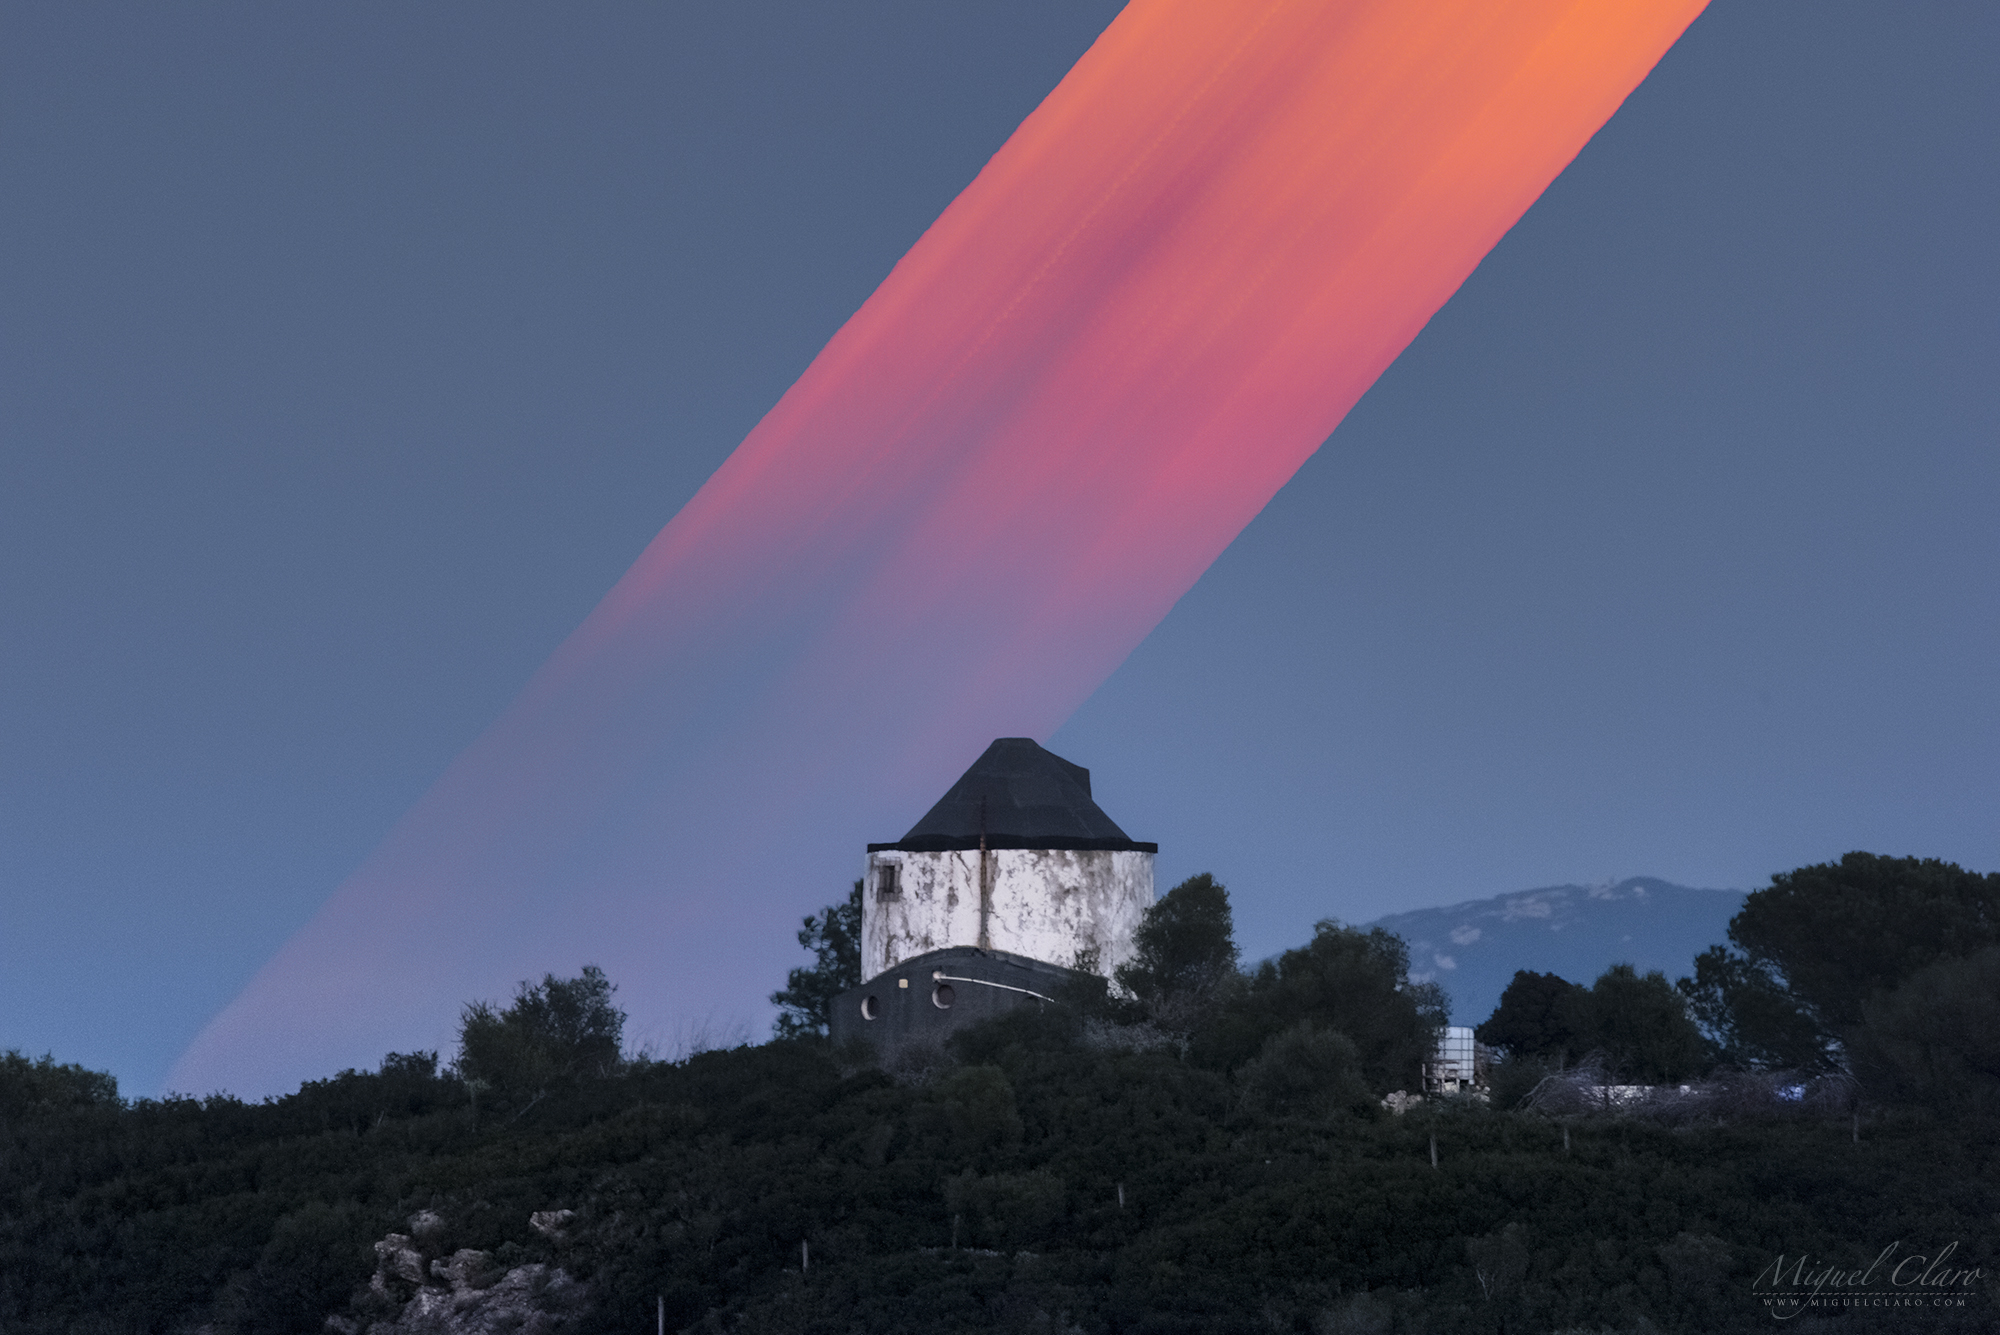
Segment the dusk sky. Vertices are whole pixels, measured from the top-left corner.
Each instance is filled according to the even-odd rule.
[[[127,1093],[159,1093],[176,1058],[503,711],[1118,12],[1115,4],[457,8],[16,8],[0,71],[0,783],[0,1043],[116,1071]],[[1209,869],[1231,885],[1248,953],[1303,940],[1317,917],[1352,919],[1541,885],[1638,875],[1736,889],[1855,847],[2000,869],[2000,663],[1994,153],[2000,25],[1990,6],[1880,6],[1713,4],[1293,478],[1113,675],[1044,741],[1092,771],[1099,803],[1134,837],[1160,842],[1160,885]],[[799,841],[795,880],[705,915],[730,983],[714,1007],[645,1014],[634,1036],[670,1049],[700,1029],[762,1033],[769,1016],[735,1000],[769,991],[797,956],[787,924],[844,891],[868,841],[897,838],[927,805],[899,792],[862,818],[775,829],[754,800],[734,800],[709,826],[717,849]],[[450,957],[455,930],[411,919],[417,956]],[[940,793],[979,749],[934,760]],[[603,958],[631,957],[612,913]]]

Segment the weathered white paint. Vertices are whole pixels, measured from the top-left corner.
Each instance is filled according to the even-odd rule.
[[[1154,897],[1153,854],[1139,851],[1006,849],[941,852],[871,852],[863,900],[862,977],[871,978],[910,957],[949,946],[979,946],[1070,967],[1095,958],[1095,971],[1105,976],[1132,957],[1134,934]],[[889,867],[894,867],[894,893],[887,893]]]

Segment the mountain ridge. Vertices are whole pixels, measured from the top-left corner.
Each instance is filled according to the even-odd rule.
[[[1728,920],[1740,909],[1747,891],[1685,887],[1653,877],[1633,877],[1612,883],[1550,886],[1383,916],[1363,926],[1385,928],[1409,943],[1411,980],[1438,982],[1451,997],[1453,1024],[1475,1025],[1489,1016],[1517,969],[1553,973],[1586,986],[1613,963],[1631,963],[1642,972],[1658,968],[1671,979],[1691,972],[1694,957],[1710,945],[1725,941]]]

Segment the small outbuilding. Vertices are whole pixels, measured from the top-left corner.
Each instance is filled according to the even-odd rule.
[[[1103,992],[1103,978],[1006,952],[961,946],[932,951],[909,959],[837,999],[831,1019],[831,1035],[837,1045],[863,1038],[885,1056],[916,1046],[937,1047],[956,1029],[1007,1013],[1023,1005],[1057,1005],[1075,1002],[1079,985]]]

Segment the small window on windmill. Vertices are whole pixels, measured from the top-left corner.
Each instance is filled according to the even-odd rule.
[[[877,899],[893,899],[899,897],[900,890],[899,877],[899,864],[885,862],[877,866]]]

